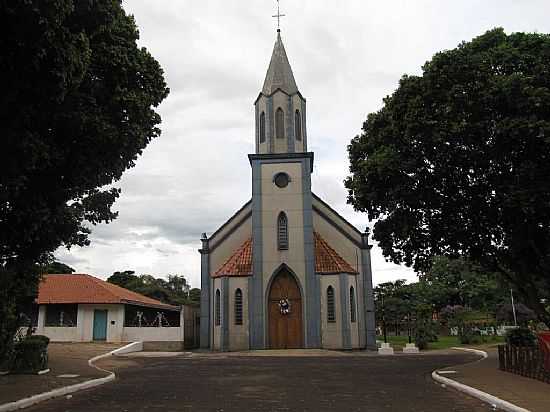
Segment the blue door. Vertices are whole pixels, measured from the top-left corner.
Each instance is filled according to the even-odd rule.
[[[93,341],[105,341],[107,336],[107,316],[108,310],[94,310],[93,333]]]

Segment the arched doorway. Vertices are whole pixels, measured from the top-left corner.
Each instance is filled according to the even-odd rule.
[[[300,289],[293,275],[286,269],[282,269],[274,278],[269,292],[268,303],[269,343],[270,348],[276,349],[299,348],[303,347],[302,305],[302,301]]]

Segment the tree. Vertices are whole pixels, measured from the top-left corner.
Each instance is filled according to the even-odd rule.
[[[117,271],[112,274],[106,281],[124,288],[132,289],[131,283],[138,283],[139,277],[135,275],[135,271],[128,270],[124,271]]]
[[[0,360],[9,352],[17,326],[16,309],[19,301],[35,290],[40,276],[37,264],[43,265],[51,261],[51,253],[61,245],[87,245],[91,225],[112,221],[118,214],[110,209],[121,191],[110,184],[119,180],[123,172],[134,165],[137,158],[152,139],[160,135],[160,116],[153,110],[168,94],[161,67],[145,48],[139,48],[136,42],[139,36],[133,17],[126,15],[119,0],[28,0],[24,1],[6,0],[0,7],[0,78],[3,84],[0,99],[0,134],[2,138],[0,186]]]
[[[162,278],[158,278],[154,276],[145,274],[137,276],[134,271],[127,270],[121,272],[119,271],[115,272],[106,280],[109,282],[165,303],[175,305],[182,305],[194,302],[191,298],[189,290],[190,286],[185,277],[181,275],[168,275],[168,281]],[[200,300],[200,289],[192,289],[199,291],[199,302]]]
[[[191,288],[189,292],[189,303],[191,304],[200,305],[201,292],[200,288]]]
[[[57,261],[53,261],[53,262],[49,264],[43,269],[40,271],[44,274],[71,274],[75,272],[75,269],[61,262]]]
[[[433,258],[431,267],[427,272],[419,275],[420,282],[425,284],[431,295],[430,300],[436,310],[440,310],[445,307],[458,305],[485,312],[495,313],[497,306],[508,298],[508,287],[503,285],[497,274],[488,272],[479,266],[463,258],[452,259],[444,256],[437,256]]]
[[[356,210],[366,212],[370,220],[376,220],[374,235],[386,257],[395,262],[412,266],[419,272],[428,272],[433,256],[465,257],[500,276],[515,287],[525,303],[536,312],[540,320],[550,324],[550,314],[540,300],[550,295],[550,116],[550,35],[517,33],[506,35],[502,29],[495,29],[455,49],[438,53],[424,65],[422,76],[403,76],[394,94],[385,98],[383,109],[366,117],[362,134],[354,138],[348,148],[351,174],[345,181],[349,201]]]

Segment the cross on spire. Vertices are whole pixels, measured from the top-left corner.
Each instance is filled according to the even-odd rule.
[[[280,7],[279,0],[277,0],[277,14],[272,16],[272,17],[277,18],[277,32],[280,32],[280,18],[286,16],[285,14],[281,14],[280,11]]]

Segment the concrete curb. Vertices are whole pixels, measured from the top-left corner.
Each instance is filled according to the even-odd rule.
[[[113,372],[98,367],[94,365],[97,360],[122,353],[127,353],[141,350],[142,346],[140,346],[141,342],[134,342],[125,346],[104,354],[96,356],[88,360],[88,364],[92,367],[108,374],[108,376],[102,378],[98,378],[83,382],[63,387],[39,394],[8,403],[0,405],[0,412],[6,412],[13,411],[29,407],[40,402],[62,396],[74,393],[81,390],[88,389],[105,384],[114,380],[116,376]]]
[[[491,405],[494,410],[502,410],[508,412],[530,412],[529,410],[519,407],[516,405],[487,393],[448,378],[439,375],[437,370],[432,372],[432,378],[437,382],[469,395]],[[482,357],[477,362],[484,360],[488,357],[487,352],[475,349],[453,347],[451,349],[464,351],[474,353]]]

